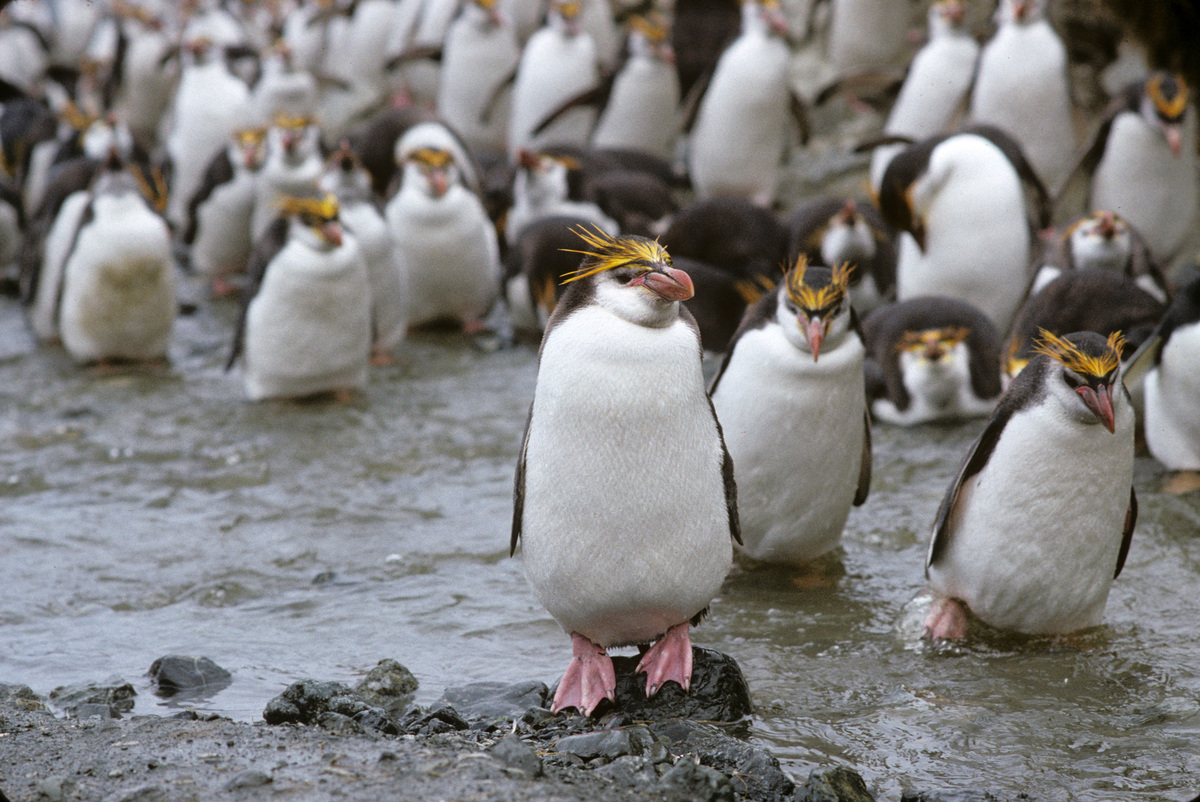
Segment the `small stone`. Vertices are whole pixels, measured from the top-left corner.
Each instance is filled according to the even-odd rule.
[[[716,770],[685,757],[681,759],[659,779],[657,788],[667,802],[733,802],[735,797],[734,788],[728,777]]]
[[[95,708],[87,708],[87,714],[79,712],[82,705],[99,705],[107,707],[109,716],[119,718],[121,714],[132,711],[137,693],[131,684],[114,677],[100,684],[93,683],[55,688],[50,694],[51,701],[66,713],[81,718],[87,715],[104,715]]]
[[[269,784],[273,782],[273,778],[264,772],[252,769],[240,772],[230,779],[225,785],[225,790],[234,790],[259,787]]]
[[[659,777],[651,761],[647,757],[627,755],[618,758],[610,763],[595,770],[595,775],[603,777],[619,787],[636,788],[646,788],[658,781]]]
[[[209,697],[229,686],[232,681],[232,674],[206,657],[193,657],[177,655],[168,655],[159,658],[152,663],[148,673],[154,686],[156,695],[165,698],[176,696],[199,697]]]
[[[314,724],[325,712],[335,712],[350,719],[371,707],[362,697],[341,683],[306,679],[292,684],[278,696],[269,701],[263,713],[264,720],[271,724],[292,723]]]
[[[576,755],[585,761],[600,758],[610,761],[625,755],[641,755],[644,750],[642,741],[634,737],[627,729],[615,729],[572,735],[561,738],[554,746],[554,750]]]
[[[0,683],[0,703],[9,704],[18,709],[30,711],[44,711],[49,710],[41,699],[27,685]]]
[[[352,717],[333,711],[326,711],[318,716],[316,723],[320,727],[336,734],[343,735],[361,734],[363,730]]]
[[[66,795],[74,792],[75,782],[62,776],[54,776],[38,782],[36,788],[39,797],[43,797],[51,802],[62,802]]]
[[[489,751],[490,755],[504,765],[523,771],[531,779],[541,776],[543,772],[543,764],[541,759],[531,747],[515,735],[509,735],[497,742]]]
[[[782,770],[777,758],[768,751],[730,736],[714,725],[694,721],[677,720],[651,723],[648,728],[655,736],[668,745],[673,753],[693,755],[702,763],[735,778],[736,792],[752,799],[773,799],[789,797],[795,792],[795,784]]]
[[[819,768],[812,771],[804,785],[796,794],[796,802],[874,802],[875,798],[868,790],[862,777],[855,771],[846,767],[837,766],[826,768]]]

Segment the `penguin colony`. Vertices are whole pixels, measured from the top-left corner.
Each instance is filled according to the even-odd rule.
[[[1193,279],[1198,187],[1195,91],[1166,53],[1148,51],[1126,33],[1121,64],[1065,40],[1055,0],[1001,0],[989,22],[953,0],[926,3],[927,40],[912,47],[896,4],[833,0],[825,17],[789,18],[776,0],[688,8],[589,0],[425,2],[420,0],[100,1],[57,15],[51,2],[27,0],[0,10],[0,281],[27,303],[31,330],[82,365],[168,360],[180,283],[204,287],[206,304],[241,298],[228,356],[250,400],[354,395],[415,329],[438,325],[540,338],[539,371],[517,469],[512,536],[534,593],[571,639],[573,654],[553,706],[591,714],[615,693],[609,647],[641,646],[647,694],[691,680],[690,628],[702,620],[732,564],[782,563],[802,572],[834,554],[853,507],[870,502],[872,428],[986,419],[949,485],[931,528],[925,574],[932,597],[925,636],[956,641],[980,625],[1030,635],[1064,635],[1101,623],[1108,590],[1125,565],[1138,515],[1132,476],[1136,429],[1183,489],[1200,486],[1200,280]],[[859,144],[859,191],[811,198],[798,191],[813,104],[841,104],[842,117],[881,134]],[[1095,28],[1117,53],[1117,24]],[[1088,76],[1084,98],[1067,68]]]

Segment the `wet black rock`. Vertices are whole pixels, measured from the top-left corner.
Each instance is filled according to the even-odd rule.
[[[458,714],[454,708],[448,705],[435,705],[432,709],[426,712],[417,707],[410,709],[397,723],[400,730],[405,733],[420,736],[425,736],[465,730],[469,728],[470,724]]]
[[[616,708],[629,718],[646,721],[658,721],[672,719],[730,722],[739,720],[752,712],[749,689],[739,666],[731,657],[711,649],[693,646],[693,671],[690,690],[686,693],[674,682],[668,683],[649,699],[645,695],[646,676],[634,674],[640,658],[636,656],[617,656],[612,659],[617,681],[615,706],[603,701],[595,712],[602,715]]]
[[[270,724],[295,723],[316,724],[324,713],[333,712],[351,719],[373,707],[362,696],[341,683],[306,679],[292,684],[278,696],[269,701],[263,713],[264,720]]]
[[[419,686],[418,680],[407,668],[395,660],[386,657],[369,671],[366,676],[355,685],[354,690],[371,704],[383,709],[393,716],[399,715],[411,704],[412,698]]]
[[[606,763],[627,755],[640,756],[647,752],[656,740],[649,730],[641,726],[632,726],[571,735],[559,739],[553,746],[553,751],[575,755],[587,762],[602,757]]]
[[[796,802],[874,802],[875,798],[868,790],[862,777],[855,771],[846,767],[833,767],[813,769],[803,787],[796,793]]]
[[[136,692],[132,685],[119,678],[113,677],[103,683],[89,683],[81,685],[61,686],[51,691],[50,700],[68,715],[81,718],[96,715],[106,718],[120,718],[121,714],[130,712],[134,708]]]
[[[720,772],[684,756],[668,771],[662,777],[656,788],[668,802],[732,802],[735,798],[735,790],[730,778]]]
[[[209,697],[229,686],[232,681],[232,674],[206,657],[195,657],[176,655],[167,655],[156,660],[151,664],[148,674],[154,687],[155,694],[163,698],[176,697]]]
[[[677,720],[649,724],[650,731],[670,748],[671,752],[678,755],[694,755],[702,764],[734,778],[736,792],[741,796],[756,800],[780,799],[792,795],[796,785],[783,771],[777,759],[767,751],[731,736],[715,725],[695,721]]]
[[[547,704],[549,692],[547,686],[539,681],[532,680],[511,684],[492,682],[483,682],[446,689],[437,705],[450,705],[464,718],[473,723],[505,721],[521,718],[530,708],[542,708]]]
[[[521,770],[532,779],[543,775],[543,762],[534,749],[515,735],[509,735],[499,741],[489,750],[489,754],[505,766]]]
[[[626,755],[593,770],[596,775],[603,777],[618,787],[633,788],[646,788],[658,783],[659,775],[655,763],[650,757]]]

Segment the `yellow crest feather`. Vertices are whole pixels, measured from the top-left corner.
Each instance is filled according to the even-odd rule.
[[[285,113],[278,113],[273,120],[273,124],[277,127],[291,130],[304,128],[314,123],[313,118],[302,115],[292,115]]]
[[[810,287],[804,280],[808,265],[806,256],[801,254],[785,278],[787,294],[794,304],[802,309],[812,311],[827,309],[839,302],[844,296],[849,285],[849,280],[853,267],[848,262],[831,268],[832,277],[829,284],[819,288]]]
[[[1107,339],[1107,350],[1100,358],[1085,354],[1073,343],[1043,328],[1039,328],[1038,339],[1033,348],[1035,353],[1044,355],[1058,362],[1067,368],[1081,375],[1099,377],[1107,376],[1120,365],[1120,355],[1125,343],[1124,335],[1121,331],[1113,332]]]
[[[449,151],[432,148],[422,148],[409,153],[406,157],[407,160],[432,168],[443,168],[453,162],[453,156]]]
[[[321,197],[303,197],[285,196],[278,202],[278,208],[281,213],[288,216],[294,216],[304,214],[309,214],[324,220],[333,220],[338,218],[339,208],[336,197],[332,194],[327,193]]]
[[[904,332],[896,346],[897,351],[912,350],[937,345],[947,349],[951,348],[966,339],[970,333],[970,329],[963,327],[946,327]]]
[[[561,249],[566,252],[578,253],[596,260],[593,264],[583,266],[564,277],[560,283],[564,284],[609,270],[626,266],[648,271],[654,269],[649,264],[670,265],[671,261],[665,249],[656,241],[627,238],[614,238],[596,226],[590,231],[581,226],[570,229],[595,251]]]

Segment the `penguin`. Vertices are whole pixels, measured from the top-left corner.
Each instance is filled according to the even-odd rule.
[[[799,256],[776,291],[766,294],[746,313],[709,391],[737,471],[742,539],[741,551],[756,561],[803,566],[838,546],[851,507],[863,504],[868,496],[872,466],[870,428],[862,376],[865,350],[855,314],[847,296],[851,268],[844,264],[831,268],[808,266],[805,256]]]
[[[1200,384],[1195,367],[1200,359],[1200,277],[1193,280],[1180,290],[1156,331],[1157,351],[1152,367],[1144,379],[1145,412],[1144,417],[1146,443],[1151,455],[1168,469],[1180,473],[1167,482],[1165,489],[1169,492],[1186,492],[1200,487],[1200,413]]]
[[[251,281],[243,295],[242,307],[226,369],[241,361],[245,394],[249,400],[302,398],[329,393],[345,398],[366,385],[371,338],[371,302],[367,268],[355,239],[343,232],[336,198],[313,188],[305,193],[280,199],[279,214],[256,244],[250,265]]]
[[[1081,330],[1094,331],[1105,337],[1117,331],[1123,333],[1121,359],[1129,358],[1151,335],[1166,311],[1166,305],[1143,289],[1131,278],[1117,272],[1095,267],[1064,272],[1028,298],[1015,318],[1004,349],[1005,360],[1004,369],[1008,377],[1015,376],[1036,352],[1038,332],[1046,331],[1059,335]]]
[[[749,0],[742,4],[740,36],[724,51],[700,102],[690,134],[687,162],[689,175],[699,199],[724,194],[747,199],[768,208],[775,198],[780,168],[787,150],[790,134],[789,124],[798,107],[789,83],[790,52],[787,40],[787,26],[775,0]]]
[[[505,217],[505,236],[508,242],[515,241],[524,227],[539,218],[553,216],[568,216],[580,218],[614,236],[619,233],[618,224],[604,213],[595,203],[568,199],[568,170],[579,165],[572,159],[522,150],[518,153],[516,174],[514,178],[512,206]]]
[[[416,146],[420,141],[405,137],[396,144],[403,167],[400,189],[386,205],[384,215],[396,250],[400,253],[410,282],[409,326],[420,326],[448,322],[474,332],[482,328],[484,318],[499,295],[501,272],[497,233],[479,197],[464,185],[460,166],[451,150]]]
[[[543,216],[523,226],[515,239],[510,240],[504,261],[504,286],[503,293],[511,324],[516,332],[542,334],[558,299],[561,281],[579,267],[579,257],[575,251],[579,241],[577,230],[586,230],[587,219],[568,216]]]
[[[315,114],[318,102],[318,82],[311,72],[297,67],[291,48],[283,39],[275,42],[263,58],[260,78],[253,88],[251,102],[255,119],[265,122],[275,120],[280,114],[292,117],[310,117]]]
[[[391,352],[404,338],[407,331],[408,303],[408,278],[401,252],[394,247],[388,227],[371,189],[371,177],[344,140],[340,149],[329,157],[317,186],[336,197],[339,205],[339,219],[345,228],[357,241],[367,267],[371,299],[373,336],[371,354],[372,364],[389,364],[392,360]]]
[[[985,428],[968,451],[942,501],[932,528],[925,573],[935,601],[925,622],[925,635],[933,640],[961,640],[967,633],[968,611],[993,628],[1031,635],[1063,635],[1100,624],[1111,585],[1125,564],[1137,516],[1137,499],[1132,483],[1134,451],[1134,414],[1120,371],[1121,334],[1105,338],[1093,332],[1076,332],[1062,337],[1044,332],[1037,346],[1038,354],[1007,389]]]
[[[579,26],[580,3],[571,0],[551,0],[545,25],[531,37],[524,47],[516,71],[513,87],[507,140],[510,156],[514,158],[521,149],[536,150],[545,145],[560,143],[586,145],[597,116],[592,108],[580,107],[562,116],[535,136],[534,129],[565,100],[597,85],[600,76],[595,43],[590,35]]]
[[[988,317],[968,303],[948,297],[926,296],[880,306],[863,321],[863,336],[867,352],[865,372],[870,410],[876,419],[895,425],[907,426],[931,422],[959,420],[989,415],[1001,393],[1001,337]]]
[[[668,160],[674,157],[678,131],[677,111],[681,100],[679,80],[668,38],[669,30],[664,18],[656,13],[632,16],[629,20],[628,57],[613,78],[607,101],[591,135],[591,146],[601,149],[617,149],[647,152]]]
[[[732,541],[740,540],[733,466],[702,377],[699,337],[688,313],[679,306],[694,290],[687,274],[673,267],[665,248],[650,240],[632,235],[613,239],[595,229],[584,237],[584,261],[571,277],[543,336],[536,384],[515,476],[511,553],[520,541],[526,577],[537,598],[572,639],[573,657],[554,695],[552,711],[574,708],[590,716],[604,699],[615,700],[615,675],[607,648],[654,643],[643,655],[636,671],[647,674],[646,693],[651,697],[672,680],[688,691],[692,669],[689,627],[702,619],[732,564]]]
[[[1079,165],[1083,175],[1090,175],[1089,209],[1111,211],[1125,218],[1144,238],[1159,263],[1169,266],[1192,230],[1200,197],[1200,188],[1194,178],[1196,170],[1196,115],[1189,98],[1189,88],[1180,76],[1160,71],[1129,87],[1113,101]]]
[[[829,62],[842,72],[870,70],[890,66],[901,57],[906,43],[905,34],[909,22],[910,10],[905,4],[881,0],[832,0],[826,52]]]
[[[498,10],[496,0],[469,0],[447,33],[442,55],[441,74],[437,92],[437,108],[443,120],[456,131],[471,149],[505,149],[510,100],[509,93],[501,91],[500,85],[515,69],[520,57],[520,49],[513,26]],[[485,123],[482,119],[490,101],[494,103]]]
[[[1019,147],[997,129],[972,129],[961,133],[930,138],[897,154],[889,164],[881,186],[879,205],[886,221],[900,233],[897,269],[897,300],[933,294],[957,297],[986,312],[998,330],[1006,331],[1026,292],[1034,234],[1029,223],[1022,175],[1032,176],[1027,163],[1014,163],[1013,157],[1019,158]]]
[[[1070,223],[1061,234],[1050,242],[1044,252],[1030,289],[1030,295],[1035,294],[1066,270],[1095,268],[1109,270],[1130,278],[1142,289],[1164,304],[1169,300],[1169,288],[1167,280],[1144,239],[1123,217],[1107,210],[1093,212]]]
[[[185,41],[179,82],[169,114],[170,126],[164,138],[164,147],[171,164],[172,180],[167,219],[179,230],[186,224],[186,206],[203,179],[203,174],[212,158],[224,148],[232,131],[249,123],[251,96],[250,88],[231,71],[224,51],[209,40],[201,38]]]
[[[676,256],[688,256],[728,270],[744,279],[760,284],[764,278],[772,289],[782,277],[782,268],[787,257],[788,239],[787,229],[774,213],[743,199],[730,197],[717,197],[693,201],[673,216],[661,239],[663,246]]]
[[[177,309],[174,272],[168,225],[142,194],[142,186],[114,152],[88,191],[76,193],[61,208],[53,227],[33,312],[35,331],[45,339],[59,339],[71,358],[78,364],[165,361]]]
[[[1066,47],[1046,18],[1046,0],[1002,0],[995,16],[999,27],[981,51],[971,95],[969,117],[972,122],[999,126],[1020,142],[1026,157],[1045,186],[1056,190],[1071,170],[1078,143],[1071,96]]]
[[[956,119],[965,109],[980,52],[979,44],[966,28],[963,4],[958,0],[936,0],[927,11],[928,41],[914,56],[882,130],[885,135],[900,136],[917,141],[952,130]],[[888,162],[902,147],[898,145],[883,145],[873,149],[869,173],[871,186],[877,193]]]
[[[251,224],[251,237],[257,240],[276,216],[279,199],[292,195],[312,185],[322,173],[324,162],[320,147],[320,129],[311,117],[279,114],[274,119],[266,134],[266,155],[255,182],[255,193]]]
[[[16,294],[19,284],[19,266],[17,262],[25,221],[24,208],[18,191],[9,178],[0,171],[0,294]]]
[[[214,294],[221,296],[230,292],[229,276],[235,273],[244,273],[253,244],[251,222],[256,196],[256,181],[266,153],[266,128],[246,128],[234,131],[229,145],[210,162],[201,184],[188,204],[187,222],[180,239],[187,248],[192,269],[212,283]]]
[[[793,263],[803,253],[810,265],[832,266],[848,262],[854,269],[850,275],[849,297],[856,314],[865,314],[894,297],[897,254],[895,244],[895,235],[875,206],[850,199],[826,197],[809,201],[794,211],[786,221],[790,240],[788,252],[789,263]]]

